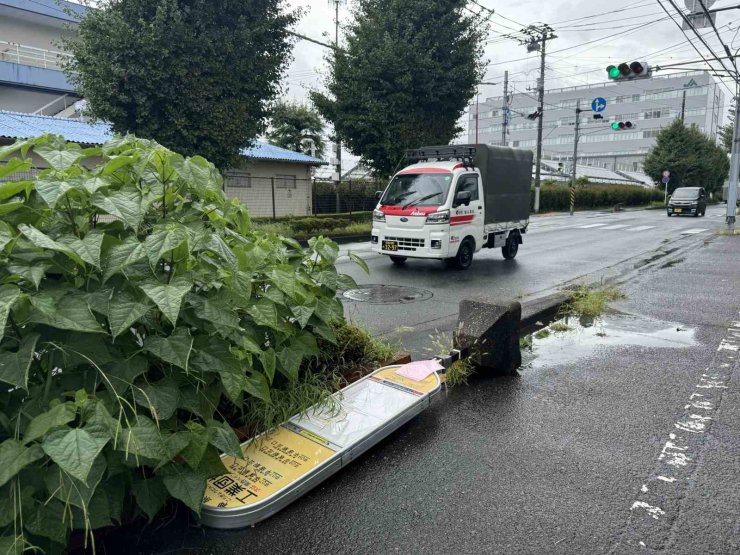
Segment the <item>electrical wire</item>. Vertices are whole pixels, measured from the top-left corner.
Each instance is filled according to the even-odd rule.
[[[552,25],[557,25],[577,21],[612,15],[618,13],[635,9],[646,7],[653,2],[650,0],[637,0],[637,1],[622,8],[580,17],[576,18],[563,20],[554,22]]]

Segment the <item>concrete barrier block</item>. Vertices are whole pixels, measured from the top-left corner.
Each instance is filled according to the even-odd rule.
[[[459,321],[455,341],[456,349],[470,349],[472,362],[477,366],[477,373],[483,375],[508,374],[512,373],[521,366],[521,353],[519,343],[519,330],[522,310],[519,302],[490,299],[475,298],[461,301],[459,311]]]

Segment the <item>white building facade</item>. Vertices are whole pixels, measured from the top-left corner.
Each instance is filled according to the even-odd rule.
[[[655,138],[661,129],[683,115],[686,125],[694,126],[716,140],[724,115],[724,94],[721,86],[709,73],[696,71],[642,79],[546,90],[543,125],[543,159],[567,162],[572,161],[576,104],[587,111],[580,114],[581,131],[578,149],[578,163],[618,171],[641,171],[644,158],[655,143]],[[510,114],[507,127],[507,145],[536,151],[537,121],[525,117],[537,110],[536,92],[516,92],[509,97]],[[491,97],[469,108],[468,141],[491,144],[502,144],[503,114],[504,97]],[[603,120],[594,120],[591,110],[592,100],[598,97],[606,99],[607,105]],[[610,125],[614,121],[630,122],[635,126],[631,129],[613,130]]]

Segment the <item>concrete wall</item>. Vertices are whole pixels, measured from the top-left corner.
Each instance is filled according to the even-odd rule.
[[[225,192],[231,198],[236,198],[246,205],[253,217],[265,217],[295,215],[312,215],[312,178],[311,167],[305,164],[282,162],[250,162],[239,168],[228,171],[225,175]],[[274,184],[274,212],[273,209],[273,182]]]

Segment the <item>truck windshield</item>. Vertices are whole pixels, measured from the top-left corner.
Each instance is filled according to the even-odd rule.
[[[395,176],[386,191],[380,203],[387,206],[439,206],[446,201],[452,180],[452,174],[405,174]]]
[[[691,200],[699,198],[699,189],[695,188],[678,188],[673,192],[672,198],[676,199]]]

